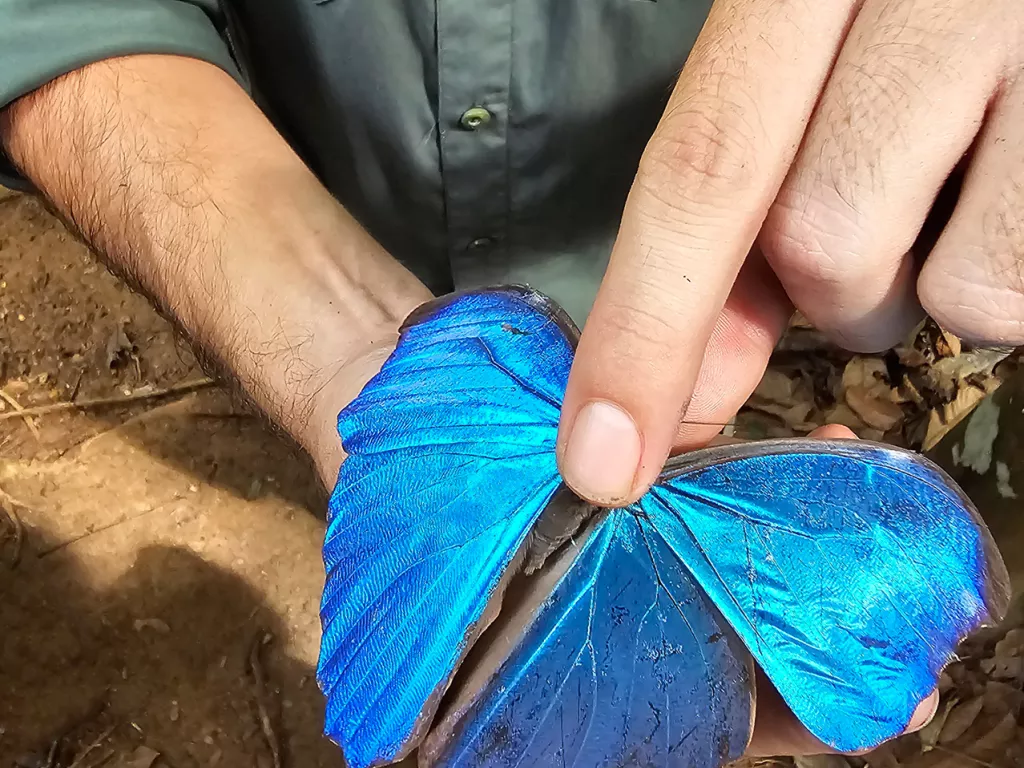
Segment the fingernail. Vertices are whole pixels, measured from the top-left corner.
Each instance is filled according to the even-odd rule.
[[[932,720],[936,713],[939,703],[939,697],[938,693],[933,693],[929,698],[921,702],[916,709],[907,728],[907,733],[913,733],[923,728]]]
[[[634,420],[619,407],[605,401],[593,401],[585,404],[577,416],[566,444],[561,468],[564,480],[577,494],[595,503],[614,504],[623,502],[630,494],[639,463],[641,451],[641,439]]]

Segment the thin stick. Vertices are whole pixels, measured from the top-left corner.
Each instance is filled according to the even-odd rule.
[[[0,413],[0,421],[18,417],[23,418],[46,415],[57,412],[76,410],[83,410],[129,404],[168,396],[185,394],[212,386],[216,384],[215,380],[208,378],[203,378],[193,381],[180,383],[166,388],[114,397],[87,399],[57,403],[22,409],[14,413]]]
[[[262,667],[260,656],[262,648],[272,642],[272,636],[268,633],[260,631],[252,644],[249,660],[250,669],[256,684],[256,701],[261,729],[268,746],[271,752],[273,768],[282,768],[280,741],[273,727],[272,719],[266,706],[265,699],[267,695],[267,679]]]
[[[13,552],[10,559],[9,566],[12,571],[19,565],[22,553],[24,537],[24,526],[19,516],[12,506],[8,505],[8,507],[0,507],[0,512],[4,513],[10,521],[13,528]]]
[[[14,551],[9,565],[12,570],[20,563],[24,540],[24,526],[15,508],[19,507],[31,511],[30,507],[23,503],[0,487],[0,502],[4,502],[0,508],[0,512],[4,513],[10,521],[14,530]]]
[[[100,747],[115,730],[115,726],[111,726],[106,730],[94,741],[81,752],[67,768],[80,768],[88,755]]]
[[[0,389],[0,398],[9,404],[14,410],[14,414],[2,414],[0,416],[15,417],[19,417],[23,418],[26,425],[37,440],[41,441],[41,437],[37,427],[31,417],[15,398],[3,389]]]
[[[56,768],[56,760],[57,754],[62,738],[63,737],[59,737],[53,741],[49,750],[46,763],[44,768]]]

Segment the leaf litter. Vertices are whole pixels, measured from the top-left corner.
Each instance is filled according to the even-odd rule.
[[[996,390],[1019,366],[1019,354],[1007,348],[973,348],[927,319],[896,348],[878,355],[853,354],[838,347],[798,316],[777,348],[762,381],[735,420],[735,436],[754,439],[801,436],[826,423],[845,424],[861,438],[883,441],[912,449],[930,450],[984,398]]]

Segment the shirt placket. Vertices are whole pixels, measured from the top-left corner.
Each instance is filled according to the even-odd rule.
[[[438,92],[441,163],[445,193],[449,256],[456,285],[474,282],[474,274],[488,271],[485,265],[506,257],[509,245],[509,184],[508,111],[512,60],[512,0],[437,0]]]

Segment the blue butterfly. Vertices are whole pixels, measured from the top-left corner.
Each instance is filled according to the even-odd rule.
[[[635,505],[606,511],[585,505],[562,485],[555,462],[556,425],[579,331],[553,302],[527,288],[505,287],[458,294],[429,303],[408,318],[393,356],[338,418],[347,458],[332,496],[324,552],[327,577],[322,604],[323,637],[318,679],[327,699],[325,732],[341,746],[350,768],[390,764],[417,749],[421,765],[509,768],[524,766],[678,766],[716,768],[743,754],[753,722],[756,661],[804,725],[823,742],[843,752],[870,748],[901,732],[962,639],[975,628],[1004,615],[1009,583],[997,549],[972,505],[941,470],[915,454],[868,442],[793,439],[707,449],[670,460],[655,486]]]

